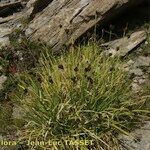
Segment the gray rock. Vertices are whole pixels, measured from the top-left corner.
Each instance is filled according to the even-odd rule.
[[[136,130],[129,135],[131,136],[126,136],[124,135],[120,136],[120,139],[122,142],[121,150],[150,150],[150,122],[146,122],[146,124],[142,127],[141,128]]]
[[[11,29],[9,28],[0,27],[0,47],[2,47],[10,44],[9,37],[7,36],[11,33]]]
[[[7,77],[3,75],[1,76],[0,77],[0,90],[4,89],[3,88],[3,85],[4,83],[7,79]]]
[[[132,86],[132,90],[134,93],[138,93],[140,90],[141,92],[141,88],[139,84],[134,82],[133,82],[131,86]]]
[[[129,72],[131,74],[133,74],[137,76],[142,76],[144,74],[141,69],[137,68],[133,69],[130,69]]]
[[[145,41],[145,45],[148,45],[149,44],[148,41]]]
[[[10,41],[8,37],[2,37],[4,38],[0,38],[0,47],[4,47],[5,46],[10,45]]]
[[[136,60],[134,65],[138,67],[149,67],[150,65],[150,56],[147,57],[143,56],[139,56]]]
[[[138,83],[140,85],[146,82],[147,80],[147,78],[144,74],[143,76],[136,76],[133,80],[134,83]]]
[[[0,37],[4,37],[8,35],[12,32],[12,29],[7,27],[0,26]]]
[[[130,60],[126,63],[130,66],[134,64],[134,61],[130,59]]]
[[[15,105],[13,108],[13,112],[12,115],[14,119],[22,119],[23,118],[25,114],[24,110],[20,107]]]

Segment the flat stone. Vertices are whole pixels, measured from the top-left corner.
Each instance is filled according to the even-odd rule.
[[[150,57],[149,56],[147,57],[143,56],[139,56],[136,60],[135,62],[135,66],[142,67],[142,66],[149,67],[150,65]]]
[[[0,37],[3,37],[10,34],[12,30],[9,28],[1,27],[0,25]]]
[[[148,120],[145,125],[139,129],[135,130],[132,134],[128,136],[124,135],[120,137],[120,139],[122,142],[121,150],[125,150],[125,148],[129,150],[150,150],[150,123]]]
[[[134,83],[138,83],[140,85],[146,82],[147,80],[147,76],[146,78],[143,74],[143,76],[138,77],[140,76],[136,76],[133,80]]]
[[[137,76],[142,76],[144,74],[141,69],[137,68],[133,69],[130,69],[129,72],[131,74],[135,73],[133,74]]]

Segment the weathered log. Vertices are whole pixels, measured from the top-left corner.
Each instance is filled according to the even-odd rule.
[[[111,18],[115,15],[130,7],[135,5],[143,1],[144,0],[53,0],[44,10],[35,17],[26,30],[26,35],[31,38],[34,39],[39,39],[51,45],[54,51],[58,51],[60,50],[65,46],[67,46],[75,41],[82,35],[98,23],[100,24],[107,20]]]
[[[108,48],[107,52],[113,56],[117,56],[122,57],[126,55],[140,44],[146,40],[147,36],[145,31],[139,31],[132,33],[130,37],[126,37],[128,36],[118,39],[117,39],[113,41],[111,41],[107,43],[100,45],[104,47],[108,47]]]
[[[41,11],[48,6],[48,4],[52,2],[54,0],[30,0],[27,4],[26,6],[28,10],[28,12],[31,18],[32,17],[35,16],[33,15]]]
[[[15,9],[21,8],[22,6],[22,4],[20,0],[19,1],[7,3],[4,3],[0,4],[0,17],[8,16],[7,15],[7,14],[12,13],[14,10]]]

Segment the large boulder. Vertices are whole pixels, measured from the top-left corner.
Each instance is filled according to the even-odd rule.
[[[42,12],[38,13],[29,25],[25,32],[27,36],[37,40],[38,39],[43,41],[51,45],[54,51],[58,51],[61,50],[65,45],[65,47],[74,42],[86,32],[97,24],[101,24],[105,21],[109,19],[130,7],[132,7],[138,4],[144,0],[70,0],[53,0]]]

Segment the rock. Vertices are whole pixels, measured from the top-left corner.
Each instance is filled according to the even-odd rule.
[[[140,85],[144,84],[147,80],[147,77],[143,75],[144,76],[136,76],[133,80],[134,83],[138,83]]]
[[[124,70],[125,71],[130,72],[128,73],[132,74],[130,71],[134,63],[134,61],[133,60],[129,60],[129,61],[122,64],[120,68]]]
[[[5,37],[1,38],[0,36],[0,47],[4,47],[5,46],[10,45],[10,41],[8,37]]]
[[[149,44],[148,41],[145,41],[145,45],[148,45]]]
[[[127,63],[129,65],[127,66],[132,66],[134,63],[134,61],[130,59]]]
[[[8,46],[10,45],[9,36],[11,33],[15,31],[15,29],[20,29],[20,25],[22,20],[25,18],[25,14],[22,13],[24,12],[17,12],[19,13],[15,13],[12,15],[4,18],[0,18],[0,48],[4,46]]]
[[[9,28],[5,28],[0,26],[0,37],[3,37],[8,35],[13,31]]]
[[[20,107],[15,105],[13,108],[13,112],[12,115],[14,119],[23,119],[24,115],[25,117],[25,113],[24,110]]]
[[[146,80],[141,78],[141,79],[138,80],[139,84],[141,85],[145,83],[146,81]]]
[[[90,29],[96,25],[94,24],[98,24],[100,25],[111,18],[115,16],[126,9],[143,1],[144,0],[131,0],[133,1],[127,0],[70,0],[53,0],[42,12],[38,13],[38,14],[29,25],[25,33],[27,37],[29,37],[34,40],[38,40],[38,39],[47,43],[51,46],[53,50],[58,52],[62,49],[65,48],[76,41],[78,39],[85,33]]]
[[[102,46],[108,47],[108,53],[112,55],[113,56],[118,56],[122,57],[126,55],[140,44],[146,40],[147,36],[146,37],[146,32],[144,31],[137,31],[139,32],[135,32],[129,37],[130,38],[126,37],[112,41],[109,42],[101,45]]]
[[[147,121],[144,126],[139,129],[135,130],[130,136],[126,136],[124,135],[120,136],[120,139],[122,144],[121,145],[121,150],[129,149],[130,150],[150,150],[150,122],[148,121]]]
[[[140,55],[143,51],[143,48],[139,47],[136,49],[136,54]]]
[[[141,69],[137,68],[133,69],[130,69],[129,72],[131,74],[133,74],[137,76],[142,76],[144,74]]]
[[[139,84],[134,82],[133,82],[131,86],[132,86],[132,90],[134,93],[138,93],[140,90],[141,92],[141,88]]]
[[[139,56],[136,60],[134,65],[138,67],[149,67],[150,65],[150,56],[144,57],[146,56]]]
[[[0,27],[0,48],[4,46],[11,44],[10,43],[8,35],[13,31],[9,28]]]
[[[3,88],[3,84],[7,79],[7,77],[3,75],[1,76],[0,77],[0,90],[4,89]]]

